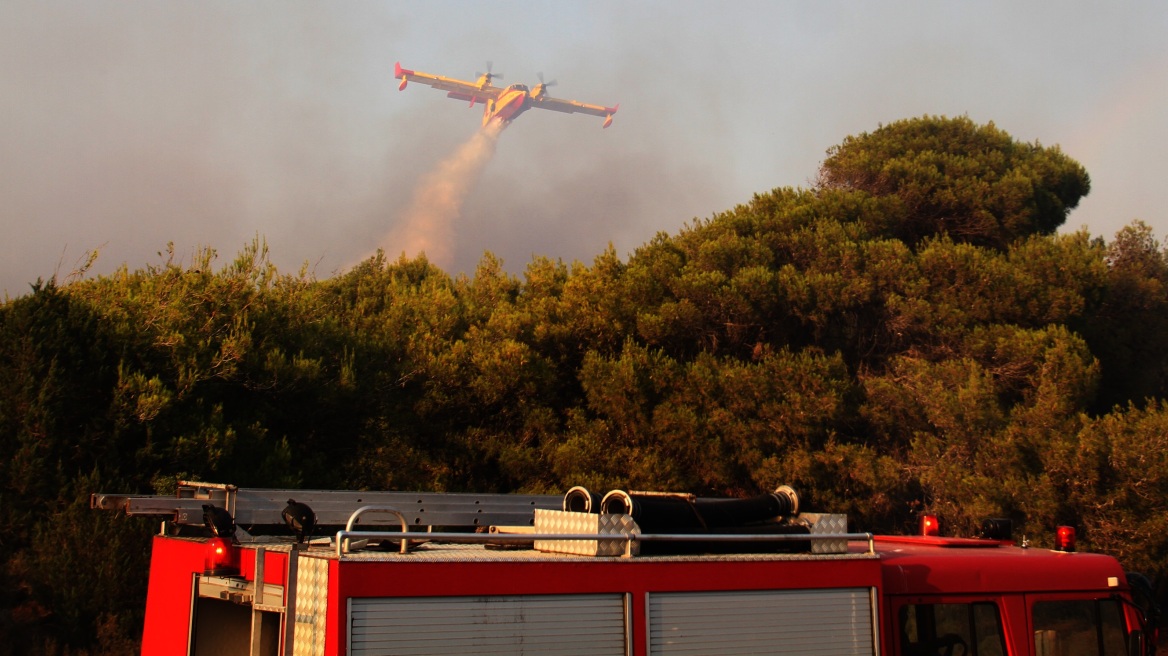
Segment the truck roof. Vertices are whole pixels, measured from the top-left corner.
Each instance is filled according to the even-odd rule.
[[[781,485],[773,496],[791,499],[789,514],[796,515],[812,535],[779,536],[796,540],[815,539],[813,550],[808,541],[805,553],[773,553],[788,548],[752,546],[734,554],[702,555],[647,555],[662,552],[665,543],[652,540],[680,536],[656,535],[686,531],[638,531],[629,516],[620,513],[604,515],[560,511],[561,499],[550,495],[515,495],[243,489],[227,485],[183,481],[175,497],[94,494],[92,506],[132,514],[170,515],[172,528],[199,530],[201,514],[207,503],[232,510],[237,526],[268,526],[281,522],[280,509],[290,496],[313,503],[322,537],[333,527],[347,524],[344,539],[329,546],[318,541],[299,555],[336,561],[348,570],[344,563],[408,563],[424,567],[444,563],[590,563],[589,570],[612,568],[606,563],[769,563],[767,570],[788,570],[781,562],[847,562],[846,569],[863,568],[865,578],[881,582],[887,594],[976,594],[991,590],[1002,592],[1033,590],[1036,577],[1051,591],[1127,589],[1126,577],[1116,559],[1100,554],[1058,552],[1019,546],[1008,540],[914,536],[876,536],[848,533],[845,516],[799,512],[794,491]],[[497,544],[448,544],[432,541],[442,534],[424,532],[425,527],[459,526],[464,530],[499,530]],[[550,533],[591,550],[547,554],[540,543],[506,544],[508,535],[525,531]],[[254,541],[244,540],[244,548],[265,548],[274,555],[294,549],[287,538],[257,535]],[[634,544],[611,540],[614,534],[637,534],[636,542],[647,547],[633,559],[618,556]],[[381,527],[384,548],[339,548],[370,537]],[[397,537],[408,529],[409,542],[431,541],[405,555],[396,552]],[[630,493],[644,495],[641,502],[650,502],[657,493]],[[581,540],[583,532],[608,538]],[[562,499],[565,509],[574,490]],[[804,569],[824,570],[816,565]]]
[[[1025,548],[1004,541],[913,536],[876,536],[876,549],[883,566],[883,580],[886,594],[924,594],[928,593],[973,594],[988,590],[999,592],[1024,592],[1033,590],[1033,579],[1039,578],[1055,591],[1097,590],[1103,588],[1126,588],[1125,573],[1114,558],[1100,554],[1056,551],[1038,548]]]
[[[1054,551],[1040,548],[1024,548],[1007,541],[913,536],[874,536],[875,552],[868,551],[868,542],[852,540],[846,553],[763,553],[642,555],[631,558],[616,556],[590,556],[544,552],[529,548],[501,548],[480,544],[423,543],[406,555],[393,550],[357,550],[338,556],[334,547],[319,542],[300,552],[302,557],[320,558],[363,567],[385,565],[441,566],[445,564],[504,563],[586,563],[605,566],[670,563],[674,564],[765,563],[774,566],[783,562],[826,563],[867,561],[878,568],[886,595],[971,595],[1034,591],[1034,579],[1042,579],[1047,592],[1113,589],[1127,589],[1125,574],[1116,559],[1101,554]],[[296,547],[288,541],[246,543],[243,548],[263,548],[275,553],[291,551]],[[204,538],[161,538],[202,543]]]

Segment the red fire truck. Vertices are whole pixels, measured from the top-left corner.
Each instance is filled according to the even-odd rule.
[[[848,532],[844,516],[799,512],[797,495],[786,487],[750,500],[701,499],[689,495],[613,491],[602,497],[576,487],[565,496],[266,490],[187,482],[174,497],[94,494],[93,508],[166,516],[153,545],[142,653],[151,655],[580,654],[784,654],[976,656],[1144,655],[1154,653],[1154,617],[1115,558],[1075,551],[1073,530],[1061,528],[1053,550],[1014,541],[1007,520],[988,520],[980,538],[941,537],[933,517],[923,517],[921,535],[885,536]],[[304,544],[290,535],[280,514],[292,498],[312,508]],[[213,536],[211,511],[230,518],[227,535]]]

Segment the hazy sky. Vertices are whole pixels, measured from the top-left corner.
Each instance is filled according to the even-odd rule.
[[[223,265],[256,235],[266,239],[280,271],[294,273],[305,262],[318,278],[328,277],[365,257],[394,230],[420,180],[476,133],[482,113],[420,84],[398,92],[392,65],[471,80],[491,60],[505,83],[534,83],[537,71],[558,80],[553,95],[621,108],[609,130],[594,117],[531,110],[505,131],[453,230],[451,272],[472,271],[485,250],[519,273],[534,255],[589,262],[611,242],[622,258],[660,231],[674,233],[689,220],[722,211],[777,186],[807,186],[830,145],[884,123],[925,114],[966,115],[978,123],[993,122],[1019,140],[1059,145],[1090,172],[1093,189],[1066,224],[1107,239],[1136,217],[1149,223],[1162,240],[1168,231],[1168,2],[829,2],[464,2],[180,2],[3,0],[0,11],[0,294],[22,295],[35,278],[64,277],[93,249],[101,249],[95,273],[159,263],[169,241],[186,260],[198,246],[217,248]]]

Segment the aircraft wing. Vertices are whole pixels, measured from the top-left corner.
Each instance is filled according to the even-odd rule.
[[[532,99],[531,107],[533,107],[567,113],[583,113],[606,118],[603,127],[608,127],[611,123],[613,114],[618,110],[619,104],[613,107],[608,107],[569,100],[558,99],[547,96],[537,96]]]
[[[610,116],[617,111],[617,106],[612,108],[569,100],[565,100],[544,96],[540,96],[532,99],[532,106],[534,107],[567,113],[574,113],[579,112],[604,117]]]
[[[491,85],[488,80],[480,84],[474,83],[403,68],[398,61],[395,65],[395,78],[400,79],[399,90],[403,90],[409,81],[427,85],[434,88],[447,91],[448,97],[454,98],[470,102],[471,104],[484,103],[491,99],[497,98],[502,89]]]

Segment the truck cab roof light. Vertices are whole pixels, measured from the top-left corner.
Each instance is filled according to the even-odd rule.
[[[937,516],[930,514],[925,514],[920,516],[920,535],[925,536],[940,536],[939,523]]]
[[[204,575],[211,576],[234,576],[240,573],[239,560],[239,550],[229,539],[221,538],[211,538],[204,547]]]
[[[1056,533],[1054,550],[1062,552],[1075,552],[1076,532],[1074,527],[1064,525],[1057,528]]]

